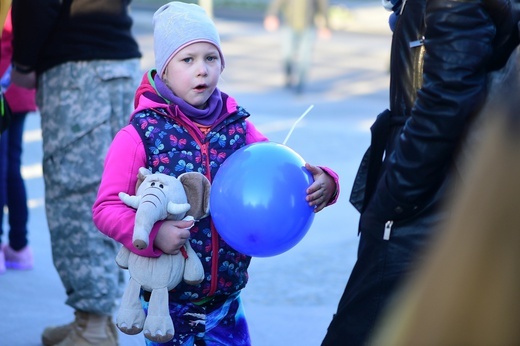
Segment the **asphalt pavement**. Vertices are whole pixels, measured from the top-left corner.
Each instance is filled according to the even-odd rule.
[[[330,167],[339,173],[342,190],[338,202],[316,215],[312,226],[302,241],[288,251],[277,256],[253,259],[250,269],[250,282],[242,293],[254,346],[280,346],[284,345],[313,346],[320,344],[355,260],[358,239],[356,229],[358,215],[348,202],[350,187],[361,157],[369,142],[369,127],[377,114],[387,106],[389,46],[391,37],[386,21],[388,15],[379,4],[356,2],[354,7],[344,9],[346,16],[336,22],[338,28],[330,39],[316,41],[310,81],[300,96],[284,88],[280,57],[279,34],[264,32],[259,15],[249,16],[216,13],[215,22],[221,34],[222,46],[227,65],[219,85],[220,89],[236,98],[252,115],[250,119],[274,142],[283,143],[299,116],[313,104],[313,109],[295,128],[285,143],[311,164]],[[68,323],[73,319],[73,310],[64,304],[65,293],[53,265],[48,231],[44,209],[44,190],[41,166],[42,151],[41,146],[40,115],[35,113],[28,117],[24,139],[23,171],[28,191],[30,211],[30,241],[35,257],[35,269],[26,272],[10,270],[0,276],[0,300],[2,307],[0,317],[0,346],[40,346],[40,334],[46,326]],[[151,19],[153,13],[150,9],[134,8],[135,33],[143,53],[142,70],[153,67],[153,45]],[[144,345],[143,337],[120,334],[121,346]]]

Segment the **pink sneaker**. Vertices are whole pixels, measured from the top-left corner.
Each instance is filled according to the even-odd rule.
[[[0,246],[0,274],[3,274],[6,270],[5,257],[3,249],[4,246]]]
[[[33,256],[31,248],[27,245],[22,249],[18,251],[13,250],[9,245],[5,245],[3,249],[5,256],[5,266],[10,269],[23,270],[28,270],[33,268]]]

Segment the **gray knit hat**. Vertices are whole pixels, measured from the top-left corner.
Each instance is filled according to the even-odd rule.
[[[220,46],[220,38],[214,23],[203,8],[198,5],[174,1],[161,6],[155,13],[153,17],[154,33],[154,41],[155,63],[160,76],[162,76],[166,67],[169,62],[178,51],[190,44],[198,42],[207,42],[215,45],[219,52],[223,69],[225,65],[224,58]]]

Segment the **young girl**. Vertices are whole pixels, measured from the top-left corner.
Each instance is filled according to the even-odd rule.
[[[250,345],[250,338],[239,295],[248,278],[247,269],[251,258],[234,250],[220,237],[209,216],[195,223],[184,221],[162,221],[155,224],[150,235],[150,247],[138,251],[132,244],[135,211],[124,204],[118,197],[119,191],[134,195],[139,167],[146,167],[152,171],[177,176],[184,172],[195,171],[203,174],[211,181],[222,163],[235,151],[248,144],[268,140],[247,120],[249,113],[238,105],[234,99],[217,88],[218,81],[225,64],[216,27],[199,5],[171,2],[158,9],[154,16],[154,48],[156,68],[145,74],[135,96],[135,110],[128,125],[117,134],[107,155],[103,177],[93,209],[94,222],[102,232],[141,256],[158,257],[163,253],[176,254],[187,240],[202,260],[205,272],[204,281],[195,287],[182,282],[169,293],[169,307],[175,328],[174,338],[167,345],[243,345]],[[337,175],[330,170],[306,164],[315,181],[307,189],[307,202],[318,211],[335,202],[339,191]],[[150,294],[142,292],[141,296],[145,312]],[[147,345],[158,345],[148,340]],[[199,323],[202,318],[206,323]]]
[[[5,89],[5,98],[13,113],[12,119],[6,131],[0,135],[0,275],[7,269],[24,270],[32,269],[34,264],[32,249],[29,244],[28,229],[29,210],[27,204],[27,193],[24,179],[21,172],[23,145],[23,137],[25,121],[29,113],[37,110],[35,95],[35,89],[25,89],[10,82],[10,72],[9,68],[13,52],[12,45],[13,34],[10,1],[8,8],[0,40],[0,77],[2,77],[1,87]],[[7,238],[8,242],[2,244],[3,224],[4,217],[8,220],[9,230]],[[8,207],[8,214],[4,212],[4,206]],[[3,85],[5,76],[6,85]]]

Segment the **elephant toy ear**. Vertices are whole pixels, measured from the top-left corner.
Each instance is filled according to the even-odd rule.
[[[148,175],[152,174],[152,172],[148,169],[144,167],[140,167],[138,171],[137,180],[135,190],[137,191],[140,185],[141,185]]]
[[[192,216],[195,220],[201,219],[209,214],[209,200],[211,184],[207,178],[203,174],[196,172],[187,172],[178,176],[179,181],[181,182],[185,189],[188,202],[191,206],[190,210],[187,213],[188,216]]]

